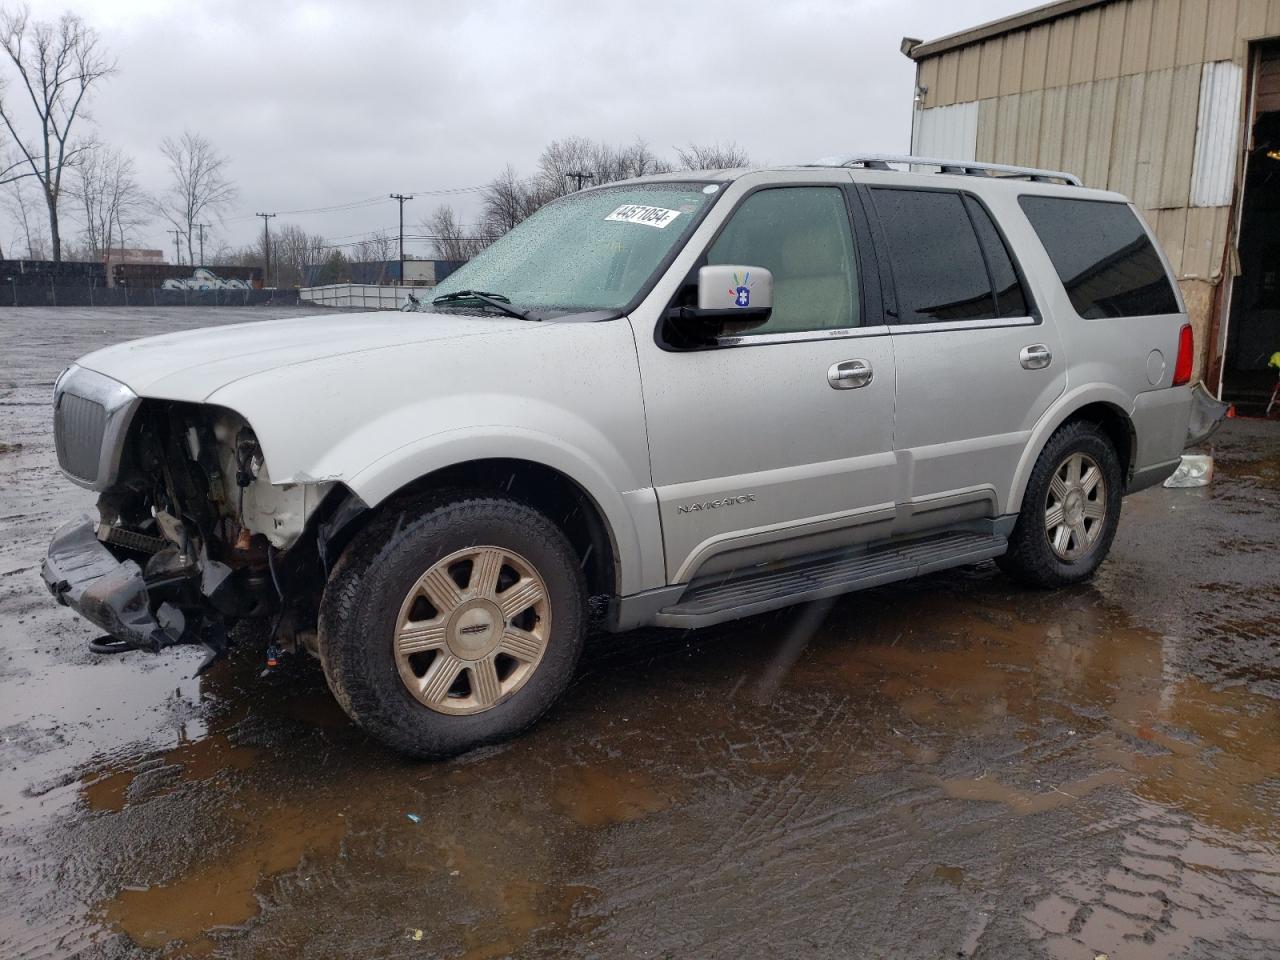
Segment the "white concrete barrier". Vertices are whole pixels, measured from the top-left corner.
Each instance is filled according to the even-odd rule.
[[[430,300],[434,286],[395,286],[347,283],[301,288],[298,293],[301,300],[321,305],[337,307],[357,307],[387,310],[397,310],[403,305],[408,294],[412,293],[420,300]]]

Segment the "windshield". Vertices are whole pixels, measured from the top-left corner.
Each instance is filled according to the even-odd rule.
[[[717,187],[703,183],[662,183],[601,188],[567,196],[543,207],[435,287],[433,299],[468,290],[500,295],[519,307],[558,311],[619,310],[633,301],[671,252],[675,252],[716,196]]]

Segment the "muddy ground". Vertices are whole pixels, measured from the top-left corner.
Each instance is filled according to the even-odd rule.
[[[705,631],[649,631],[592,640],[575,685],[549,717],[521,740],[445,763],[409,763],[379,748],[345,721],[313,663],[292,663],[263,678],[259,650],[247,649],[195,681],[196,650],[97,658],[84,645],[95,632],[44,594],[37,567],[52,528],[92,500],[58,476],[49,434],[48,394],[61,366],[99,344],[180,327],[269,315],[252,307],[242,311],[4,310],[0,316],[0,957],[703,957],[1276,958],[1280,942],[1280,424],[1234,420],[1213,441],[1218,476],[1208,489],[1147,491],[1128,500],[1112,556],[1093,584],[1049,594],[1018,589],[987,564]]]

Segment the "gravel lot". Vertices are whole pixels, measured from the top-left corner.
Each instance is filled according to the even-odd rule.
[[[346,722],[313,663],[293,662],[265,677],[253,642],[196,681],[197,650],[96,658],[84,645],[95,631],[46,596],[37,569],[52,528],[93,501],[59,476],[51,445],[48,401],[55,375],[76,356],[110,342],[187,327],[298,314],[272,309],[2,309],[0,313],[0,949],[1,957],[744,957],[1275,958],[1280,929],[1280,424],[1232,420],[1212,442],[1218,476],[1207,489],[1146,491],[1128,500],[1113,555],[1093,584],[1049,594],[1018,589],[987,564],[701,632],[645,631],[594,640],[566,700],[527,737],[445,763],[409,763],[385,752]]]

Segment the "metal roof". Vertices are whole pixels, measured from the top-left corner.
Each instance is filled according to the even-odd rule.
[[[916,61],[1008,33],[1020,30],[1092,8],[1106,5],[1117,0],[1058,0],[1053,2],[963,31],[933,40],[909,45],[904,37],[904,51],[908,57]]]

